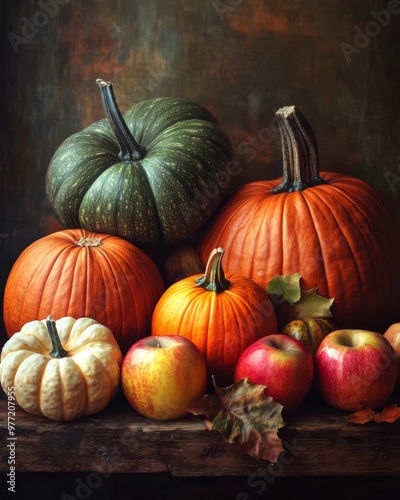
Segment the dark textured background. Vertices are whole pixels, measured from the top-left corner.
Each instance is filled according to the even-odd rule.
[[[397,3],[392,1],[334,0],[330,1],[234,0],[112,1],[42,0],[3,0],[0,5],[2,70],[1,85],[0,294],[12,264],[24,248],[38,238],[59,228],[46,201],[44,181],[46,169],[55,150],[66,137],[104,116],[96,79],[112,80],[122,110],[143,99],[169,95],[190,98],[208,106],[233,141],[242,172],[235,179],[235,185],[258,179],[279,177],[281,172],[280,142],[275,133],[273,114],[282,105],[297,104],[311,123],[318,139],[322,169],[345,172],[368,181],[382,193],[397,219],[400,206],[400,145],[398,140],[400,113],[400,14],[392,14],[385,27],[374,25],[371,11],[379,11]],[[354,45],[355,27],[372,35],[357,42],[359,46],[347,61],[340,45],[344,43]],[[53,8],[52,14],[43,14],[45,4]],[[32,29],[32,20],[42,27]]]
[[[214,114],[233,141],[242,172],[234,179],[236,184],[258,179],[279,177],[281,172],[280,142],[275,132],[274,111],[284,105],[296,104],[310,120],[319,142],[322,169],[342,171],[370,182],[386,197],[391,209],[397,214],[400,207],[400,146],[398,142],[400,107],[399,96],[400,14],[392,14],[386,27],[372,26],[372,10],[379,12],[396,1],[307,1],[285,2],[277,0],[171,1],[94,0],[89,2],[44,0],[1,2],[2,53],[2,108],[0,212],[1,291],[10,268],[22,249],[39,237],[58,228],[47,203],[44,184],[45,171],[55,150],[66,137],[104,115],[95,78],[111,79],[122,110],[143,99],[167,95],[187,97],[206,105]],[[344,43],[354,45],[355,28],[374,34],[354,53],[347,62],[340,45]],[[45,14],[43,5],[53,5],[53,13]],[[42,26],[36,29],[29,21]]]

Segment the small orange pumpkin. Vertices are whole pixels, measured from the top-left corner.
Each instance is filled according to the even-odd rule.
[[[258,339],[269,334],[277,333],[277,320],[273,306],[265,290],[251,279],[237,275],[225,275],[221,263],[225,251],[221,248],[216,248],[211,252],[204,273],[185,278],[171,285],[161,297],[155,308],[152,319],[152,335],[164,335],[179,334],[189,339],[199,348],[206,360],[209,376],[214,375],[217,385],[221,386],[233,383],[234,368],[239,357],[245,348]]]
[[[337,329],[332,320],[325,318],[306,318],[304,319],[296,319],[291,321],[284,326],[281,333],[291,336],[302,342],[310,348],[314,355],[318,347],[327,334]]]

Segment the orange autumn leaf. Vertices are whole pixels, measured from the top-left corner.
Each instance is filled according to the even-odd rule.
[[[357,424],[364,424],[370,421],[374,420],[374,412],[371,408],[367,407],[366,407],[347,416],[344,418],[350,422]]]
[[[356,424],[364,424],[368,422],[373,421],[380,423],[384,422],[387,423],[393,423],[400,418],[400,409],[396,404],[392,404],[387,406],[380,412],[374,412],[371,408],[367,407],[345,417],[349,421]]]
[[[396,421],[400,418],[400,409],[396,404],[392,404],[385,407],[382,412],[375,415],[375,420],[378,422],[383,422],[392,423]]]

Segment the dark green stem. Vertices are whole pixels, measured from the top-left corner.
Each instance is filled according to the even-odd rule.
[[[230,281],[226,279],[224,273],[221,262],[224,254],[224,250],[220,247],[213,250],[210,255],[206,266],[205,273],[202,277],[194,281],[199,286],[203,287],[205,290],[214,292],[219,293],[229,288],[230,284]]]
[[[52,345],[52,349],[49,354],[54,358],[63,358],[68,356],[68,353],[64,349],[61,344],[61,343],[56,327],[56,322],[52,316],[48,316],[46,320],[46,324],[47,328],[51,341]]]
[[[97,79],[96,82],[100,87],[105,112],[109,122],[120,148],[119,157],[121,161],[141,160],[146,154],[146,150],[139,145],[134,138],[121,114],[116,101],[113,90],[113,86],[111,82],[106,82],[101,79]]]
[[[273,189],[274,193],[300,191],[312,186],[326,183],[326,181],[319,176],[319,165],[318,146],[315,135],[310,125],[302,113],[294,106],[280,108],[276,113],[282,139],[283,172],[282,181],[280,185]]]

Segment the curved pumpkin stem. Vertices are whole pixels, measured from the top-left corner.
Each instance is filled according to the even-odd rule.
[[[52,316],[48,316],[46,320],[46,324],[47,328],[51,341],[52,345],[52,350],[48,353],[54,358],[63,358],[68,356],[67,351],[62,347],[61,343],[56,327],[56,322]]]
[[[205,290],[214,292],[219,293],[229,288],[230,284],[230,281],[226,279],[222,266],[221,262],[224,254],[224,249],[220,247],[213,249],[208,259],[206,266],[205,273],[202,277],[195,280],[196,285],[203,287]]]
[[[284,192],[301,191],[312,186],[326,183],[326,181],[319,176],[319,165],[318,146],[315,135],[310,125],[302,113],[294,106],[280,108],[276,113],[282,139],[283,171],[283,176],[281,184],[272,190],[276,193]]]
[[[146,154],[146,150],[137,143],[130,131],[118,107],[113,90],[113,86],[111,82],[106,82],[101,79],[97,79],[96,82],[99,86],[101,92],[104,108],[109,122],[120,148],[119,157],[121,161],[141,160]]]

